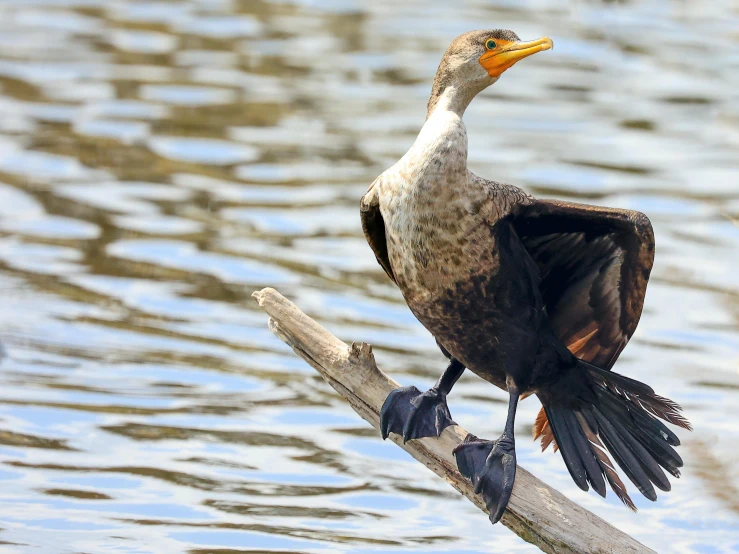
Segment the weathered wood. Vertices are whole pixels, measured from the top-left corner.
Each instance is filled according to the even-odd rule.
[[[269,326],[274,333],[321,374],[324,379],[342,396],[361,417],[379,430],[379,411],[387,395],[400,385],[386,375],[377,367],[370,345],[364,343],[348,345],[331,334],[274,289],[266,288],[252,295],[270,317]],[[652,551],[592,513],[576,504],[534,476],[519,465],[510,503],[500,522],[522,538],[548,553],[607,554],[644,554]],[[459,426],[450,426],[443,431],[441,437],[412,440],[405,444],[397,435],[391,434],[390,439],[450,484],[483,511],[488,513],[479,496],[474,494],[472,485],[458,472],[452,451],[466,437],[467,432]]]

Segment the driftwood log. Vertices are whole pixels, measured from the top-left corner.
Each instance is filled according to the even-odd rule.
[[[370,345],[364,343],[347,345],[322,327],[274,289],[266,288],[252,295],[270,317],[269,328],[315,369],[351,406],[363,418],[379,431],[379,411],[387,395],[400,385],[377,368]],[[517,469],[516,480],[509,504],[501,522],[519,536],[547,553],[608,554],[655,553],[541,481],[519,465]],[[467,432],[459,426],[450,426],[445,429],[440,437],[411,440],[404,445],[401,438],[392,433],[389,438],[465,496],[482,511],[487,512],[481,498],[474,494],[472,485],[458,471],[451,451],[466,438]]]

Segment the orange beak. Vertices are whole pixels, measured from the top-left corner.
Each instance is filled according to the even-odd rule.
[[[549,37],[544,37],[533,41],[525,42],[521,41],[515,42],[499,42],[497,47],[484,53],[479,59],[479,63],[486,69],[490,77],[499,77],[501,74],[520,60],[541,51],[553,48],[553,42]]]

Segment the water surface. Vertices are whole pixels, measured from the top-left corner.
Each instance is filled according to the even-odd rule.
[[[361,234],[357,201],[374,178],[407,150],[423,121],[427,94],[442,52],[457,33],[480,27],[509,27],[525,38],[551,35],[557,48],[521,63],[473,103],[467,113],[471,168],[481,175],[517,184],[535,194],[642,210],[652,218],[658,251],[642,322],[617,368],[683,404],[696,432],[682,433],[685,474],[655,505],[634,495],[640,513],[632,514],[614,498],[582,493],[571,480],[559,455],[540,454],[529,433],[539,407],[535,398],[521,404],[517,425],[519,463],[569,496],[659,552],[739,552],[739,117],[739,6],[728,0],[701,2],[490,1],[214,0],[165,1],[0,0],[0,489],[0,537],[9,552],[265,553],[535,552],[503,526],[491,527],[484,515],[394,445],[383,443],[319,377],[266,329],[266,318],[249,296],[253,290],[274,285],[342,339],[372,342],[380,365],[405,384],[430,385],[442,370],[443,358],[375,261]],[[455,420],[478,435],[495,438],[503,428],[505,394],[472,376],[464,376],[449,401]]]

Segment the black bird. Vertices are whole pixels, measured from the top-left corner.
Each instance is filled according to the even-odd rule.
[[[515,476],[514,420],[518,398],[535,393],[544,405],[535,424],[535,437],[541,436],[543,448],[554,442],[577,486],[606,495],[606,481],[627,507],[635,508],[607,453],[646,498],[656,500],[655,488],[670,490],[665,471],[677,477],[683,462],[673,447],[679,445],[678,437],[659,419],[690,430],[677,404],[658,395],[645,384],[610,371],[638,324],[654,256],[654,237],[649,219],[640,212],[533,198],[516,187],[483,179],[467,170],[467,136],[462,116],[470,101],[520,59],[552,47],[549,37],[525,43],[509,30],[483,30],[458,36],[444,55],[434,81],[425,124],[406,156],[377,178],[360,202],[363,231],[381,266],[401,290],[412,312],[436,339],[450,363],[436,385],[422,394],[416,387],[401,387],[389,395],[381,411],[381,434],[400,433],[405,440],[438,435],[452,422],[445,398],[465,368],[510,393],[509,411],[503,434],[495,442],[470,437],[454,451],[459,469],[484,497],[493,524],[499,520],[509,500]]]

